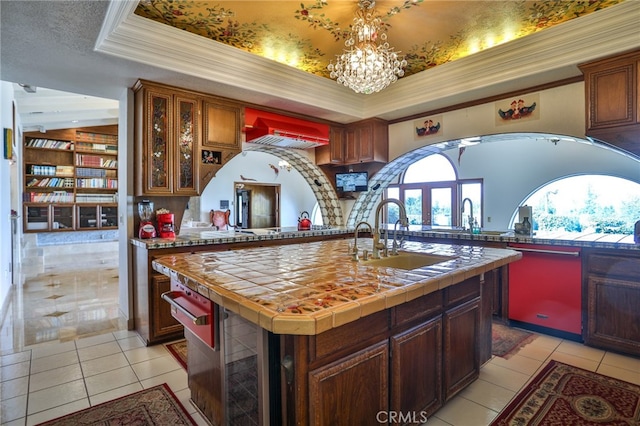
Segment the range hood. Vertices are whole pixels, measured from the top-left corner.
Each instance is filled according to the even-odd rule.
[[[307,149],[313,148],[329,144],[329,126],[324,124],[316,123],[282,115],[253,109],[249,108],[245,108],[245,122],[246,142],[266,145],[284,148]]]

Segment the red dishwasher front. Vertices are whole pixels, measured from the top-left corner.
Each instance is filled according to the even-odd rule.
[[[580,339],[582,329],[581,324],[582,315],[581,302],[581,261],[580,248],[524,244],[512,244],[508,247],[520,251],[523,255],[522,260],[509,264],[509,319],[532,325],[577,335],[572,337]]]
[[[171,305],[171,313],[173,317],[209,346],[215,348],[216,344],[216,323],[215,312],[213,304],[210,300],[187,287],[176,280],[177,279],[171,279],[171,291],[162,294],[161,297]]]

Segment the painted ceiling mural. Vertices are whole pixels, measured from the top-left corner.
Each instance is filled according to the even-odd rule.
[[[357,0],[320,0],[305,2],[296,1],[244,0],[237,1],[141,0],[135,11],[137,15],[229,45],[257,55],[271,59],[319,76],[330,77],[326,66],[342,52],[357,6]],[[408,63],[404,75],[410,75],[530,34],[619,3],[625,0],[562,0],[540,1],[516,0],[377,0],[375,6],[376,13],[381,17],[391,46],[405,56]]]

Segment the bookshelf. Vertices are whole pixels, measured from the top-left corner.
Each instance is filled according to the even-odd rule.
[[[24,219],[24,232],[38,232],[113,229],[117,229],[118,153],[117,126],[101,126],[89,128],[52,130],[44,133],[36,132],[28,132],[24,134],[23,158],[24,184],[23,197]]]

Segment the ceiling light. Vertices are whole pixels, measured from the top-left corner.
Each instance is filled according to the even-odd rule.
[[[374,11],[375,1],[359,0],[358,4],[359,8],[355,15],[349,36],[345,43],[346,49],[343,54],[336,56],[336,64],[331,63],[327,66],[331,77],[336,79],[338,83],[350,88],[357,93],[370,94],[380,91],[404,75],[403,67],[407,65],[407,61],[389,46],[386,33],[381,29],[382,25],[381,19]]]

